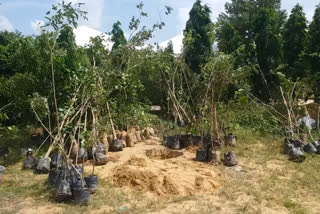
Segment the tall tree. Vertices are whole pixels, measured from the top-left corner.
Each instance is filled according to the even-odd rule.
[[[289,18],[284,27],[283,36],[283,60],[289,67],[290,72],[289,76],[293,77],[294,79],[299,77],[303,77],[304,75],[303,69],[299,69],[299,65],[301,62],[301,56],[306,46],[308,35],[308,31],[307,20],[304,12],[302,7],[298,3],[292,10]]]
[[[216,33],[218,43],[218,47],[220,51],[225,53],[234,55],[236,62],[235,66],[237,67],[252,64],[255,60],[254,47],[253,43],[254,39],[254,33],[252,27],[252,23],[255,12],[255,0],[233,0],[225,4],[225,13],[220,14],[218,18]]]
[[[309,50],[311,54],[312,58],[312,60],[311,64],[313,72],[319,72],[320,74],[320,4],[318,4],[314,14],[313,19],[310,25],[310,37]]]
[[[258,8],[255,16],[253,22],[253,28],[255,36],[256,52],[258,62],[260,67],[262,71],[265,75],[269,75],[272,69],[274,69],[278,64],[280,60],[281,37],[280,36],[282,26],[284,22],[285,18],[284,12],[279,9],[278,3],[270,4],[270,1],[267,5],[264,0],[260,1],[257,1]]]
[[[315,98],[318,102],[320,99],[320,4],[316,7],[313,19],[309,27],[310,38],[308,48],[309,61],[310,65],[311,73],[310,75],[311,79],[310,83],[312,83],[312,87],[315,97]]]
[[[214,26],[210,18],[211,10],[207,5],[202,5],[201,0],[196,0],[189,14],[190,17],[186,24],[186,29],[185,27],[184,33],[183,48],[185,57],[185,61],[189,66],[193,72],[200,73],[202,63],[205,64],[212,53],[212,47],[214,39],[214,35],[213,30],[214,30]]]
[[[224,52],[235,56],[235,67],[250,66],[252,71],[251,76],[252,81],[251,83],[254,93],[261,98],[267,101],[271,98],[272,90],[277,83],[276,79],[273,72],[279,64],[281,57],[281,47],[282,43],[281,36],[281,32],[285,19],[285,12],[280,9],[280,0],[233,0],[229,3],[226,3],[226,13],[220,15],[217,24],[217,36],[219,49]]]
[[[114,42],[113,47],[112,45],[112,50],[114,50],[118,48],[118,47],[122,45],[126,45],[127,43],[126,38],[125,38],[123,30],[121,28],[121,24],[118,20],[117,22],[113,24],[113,27],[111,32],[112,36],[111,40]]]

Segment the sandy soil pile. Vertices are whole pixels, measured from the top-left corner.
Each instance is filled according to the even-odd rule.
[[[126,148],[121,152],[111,153],[110,151],[107,155],[110,161],[105,166],[97,167],[96,171],[100,178],[111,180],[115,184],[120,187],[130,190],[147,192],[152,193],[158,196],[173,195],[193,195],[213,192],[219,187],[222,180],[221,173],[213,165],[198,162],[194,162],[195,154],[187,149],[179,151],[173,151],[166,148],[158,141],[148,142],[144,142],[137,143],[134,147]]]

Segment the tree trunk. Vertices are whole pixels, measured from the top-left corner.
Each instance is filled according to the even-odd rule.
[[[212,115],[211,126],[213,139],[216,141],[216,140],[220,140],[219,132],[218,128],[217,111],[217,106],[215,92],[215,85],[213,85],[212,88],[212,109],[211,113]]]

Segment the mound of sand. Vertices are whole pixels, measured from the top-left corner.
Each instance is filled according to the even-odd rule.
[[[147,165],[147,163],[145,159],[144,158],[134,157],[136,156],[131,156],[131,158],[126,162],[128,165],[137,166],[143,167]]]
[[[137,155],[131,155],[127,161],[114,167],[111,171],[110,176],[111,180],[118,186],[128,188],[137,191],[149,192],[159,196],[172,195],[176,195],[183,196],[214,192],[219,187],[222,180],[219,174],[215,172],[214,167],[207,164],[200,163],[193,161],[193,154],[185,150],[182,152],[169,150],[160,146],[153,148],[146,148],[143,153],[137,152]]]
[[[157,149],[153,148],[146,151],[146,155],[148,158],[155,159],[165,160],[166,159],[176,158],[183,155],[183,152],[173,151],[165,148],[163,149]]]
[[[158,195],[174,194],[174,195],[179,193],[176,185],[169,177],[165,176],[160,176],[151,171],[131,168],[128,166],[121,166],[116,168],[113,177],[115,183],[122,187],[125,186],[133,188],[140,191],[150,191],[155,193]]]
[[[212,165],[195,161],[195,153],[185,149],[180,151],[176,151],[168,149],[158,143],[154,145],[147,144],[145,141],[134,145],[134,147],[127,147],[121,152],[114,153],[110,152],[107,155],[109,161],[106,165],[97,167],[95,171],[100,179],[108,180],[127,191],[141,191],[150,196],[162,196],[173,195],[184,196],[215,192],[220,186],[223,180],[222,173],[220,169]],[[88,171],[91,171],[91,166],[87,164]]]

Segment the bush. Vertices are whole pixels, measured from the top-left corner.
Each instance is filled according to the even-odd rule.
[[[252,103],[248,102],[246,103],[232,102],[227,105],[222,106],[219,110],[221,116],[220,121],[223,121],[224,126],[230,126],[231,130],[237,130],[243,128],[248,128],[263,135],[270,133],[273,134],[279,134],[283,132],[283,128],[277,117],[275,117],[271,109],[265,106]]]

